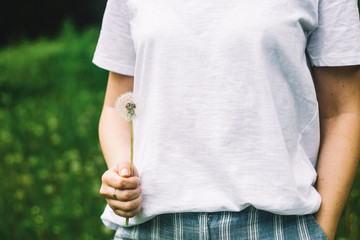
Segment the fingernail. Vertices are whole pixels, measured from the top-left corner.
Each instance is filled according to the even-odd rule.
[[[120,175],[121,176],[128,176],[129,174],[129,172],[127,168],[123,168],[122,170],[121,168]]]

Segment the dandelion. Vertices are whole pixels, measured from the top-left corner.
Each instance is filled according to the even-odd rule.
[[[139,109],[137,107],[138,98],[136,98],[132,92],[127,92],[118,97],[115,103],[115,108],[118,115],[125,120],[130,122],[131,142],[131,153],[130,172],[131,172],[130,176],[133,176],[133,119],[138,116],[137,115]],[[128,226],[129,218],[126,218],[126,224],[124,225]]]
[[[116,111],[120,117],[127,121],[130,121],[136,117],[135,111],[137,106],[136,103],[134,94],[131,92],[127,92],[118,97],[115,103],[115,107]]]

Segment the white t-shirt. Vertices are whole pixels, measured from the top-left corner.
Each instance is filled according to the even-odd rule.
[[[356,0],[270,0],[248,1],[220,0],[108,0],[100,36],[93,62],[100,67],[114,72],[134,76],[134,91],[142,98],[145,111],[139,119],[134,120],[134,163],[140,173],[143,200],[141,213],[130,219],[130,225],[139,224],[163,213],[186,212],[240,211],[250,205],[263,210],[283,215],[315,213],[319,208],[322,199],[313,185],[316,180],[315,166],[319,147],[319,119],[317,99],[305,51],[311,64],[317,66],[360,65],[360,26]],[[118,216],[107,206],[102,217],[105,224],[112,228],[125,224],[125,219]]]

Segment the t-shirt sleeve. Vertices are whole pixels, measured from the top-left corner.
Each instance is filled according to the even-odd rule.
[[[312,65],[317,66],[337,66],[360,65],[360,26],[358,9],[357,4],[357,0],[319,0],[318,11],[318,25],[310,35],[308,40],[307,49]]]
[[[114,72],[127,75],[134,76],[135,58],[136,58],[135,53],[134,44],[131,35],[129,19],[129,9],[127,4],[127,0],[108,0],[105,10],[100,34],[93,59],[93,63],[101,68]]]

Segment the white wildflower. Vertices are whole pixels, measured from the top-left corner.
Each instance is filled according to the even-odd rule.
[[[135,96],[133,92],[127,92],[118,97],[115,103],[115,108],[118,115],[122,118],[127,121],[131,121],[132,120],[138,116],[139,108],[139,103],[138,105],[139,99]]]
[[[118,115],[125,120],[130,122],[131,146],[130,170],[131,174],[129,175],[133,176],[133,153],[134,155],[133,148],[133,119],[139,116],[139,111],[140,113],[141,109],[142,108],[138,109],[145,104],[140,103],[140,98],[136,96],[133,92],[127,92],[118,97],[115,103],[115,108]],[[129,218],[126,218],[126,221],[125,226],[128,226],[129,220]]]

